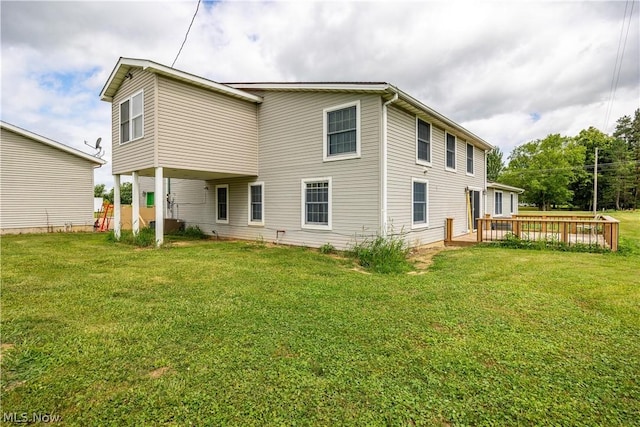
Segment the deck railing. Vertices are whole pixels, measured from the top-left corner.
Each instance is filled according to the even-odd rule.
[[[506,240],[510,238],[532,241],[543,241],[571,246],[579,244],[607,248],[613,251],[618,251],[619,227],[619,221],[609,216],[586,216],[582,215],[568,216],[538,215],[515,215],[511,218],[479,218],[477,225],[477,242]]]

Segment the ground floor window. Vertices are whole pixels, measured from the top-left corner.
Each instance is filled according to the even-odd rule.
[[[494,214],[495,216],[502,215],[503,192],[497,192],[496,190],[495,195],[495,199]]]
[[[412,181],[412,228],[427,227],[428,225],[428,181],[414,178]]]
[[[319,179],[308,179],[302,180],[302,219],[301,224],[303,228],[322,229],[331,229],[331,178],[321,178]]]
[[[229,189],[228,185],[217,185],[216,188],[216,208],[217,206],[216,222],[220,223],[229,224],[229,219],[228,215],[229,207],[228,199],[229,195]]]
[[[264,225],[264,183],[260,182],[256,183],[250,183],[248,192],[249,196],[248,204],[249,218],[249,225]]]

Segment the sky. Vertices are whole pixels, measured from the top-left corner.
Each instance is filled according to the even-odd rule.
[[[175,68],[219,82],[282,81],[385,81],[396,86],[501,149],[506,159],[515,146],[556,133],[572,137],[590,125],[611,134],[619,117],[632,114],[640,105],[640,1],[623,1],[473,1],[390,1],[202,2]],[[196,9],[197,1],[54,1],[0,1],[1,26],[1,120],[89,153],[94,153],[84,142],[91,144],[100,136],[106,149],[104,160],[111,161],[111,105],[98,97],[119,57],[141,58],[172,66]],[[96,171],[95,182],[113,186],[109,162]]]

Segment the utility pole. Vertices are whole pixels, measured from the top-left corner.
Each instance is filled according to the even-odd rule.
[[[596,146],[595,151],[595,155],[594,176],[594,193],[593,206],[593,210],[594,218],[597,214],[597,182],[598,160],[598,149]]]

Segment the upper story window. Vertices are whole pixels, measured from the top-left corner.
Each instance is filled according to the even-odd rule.
[[[416,163],[426,165],[431,165],[431,126],[429,123],[425,122],[420,119],[417,119],[417,128]]]
[[[445,133],[446,147],[446,169],[453,171],[457,170],[456,169],[456,137],[448,133]]]
[[[324,134],[324,140],[323,157],[325,161],[347,159],[360,157],[360,101],[329,108],[323,110]]]
[[[228,200],[229,196],[229,186],[226,184],[216,186],[216,209],[217,207],[216,222],[218,223],[229,224],[229,204]]]
[[[141,91],[126,99],[120,103],[120,144],[124,143],[143,137],[144,133],[144,96],[143,91]]]
[[[302,227],[314,229],[331,230],[332,203],[331,188],[331,178],[319,178],[315,179],[302,180]]]
[[[264,209],[263,205],[264,201],[264,184],[261,182],[254,183],[250,183],[249,186],[248,206],[249,214],[249,225],[264,225]]]
[[[497,216],[502,215],[503,211],[502,207],[503,205],[503,193],[498,191],[495,192],[494,203],[494,216]]]
[[[467,174],[470,175],[474,175],[474,146],[471,144],[467,144],[466,148],[467,152],[467,156],[466,161],[467,167]]]

